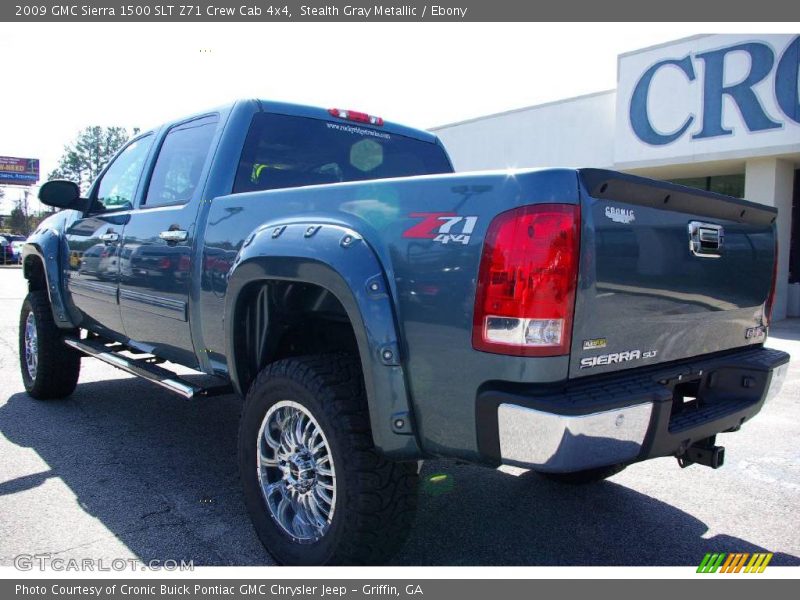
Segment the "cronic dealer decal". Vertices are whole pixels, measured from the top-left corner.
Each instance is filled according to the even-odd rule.
[[[635,220],[635,215],[633,210],[609,206],[605,207],[605,216],[611,220],[618,223],[629,224]]]

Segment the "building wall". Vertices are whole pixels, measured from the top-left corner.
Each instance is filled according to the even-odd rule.
[[[442,140],[450,153],[456,169],[460,171],[521,167],[610,167],[613,163],[615,91],[609,91],[435,128],[433,130]]]
[[[772,313],[777,320],[787,317],[789,246],[791,235],[792,198],[793,194],[795,164],[791,161],[773,158],[750,159],[746,164],[745,183],[745,198],[778,208],[779,217],[776,223],[779,246],[778,276],[776,290],[776,298]]]

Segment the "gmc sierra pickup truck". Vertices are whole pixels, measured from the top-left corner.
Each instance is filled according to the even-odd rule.
[[[568,484],[598,481],[637,461],[663,456],[716,468],[724,461],[717,434],[739,430],[778,391],[789,356],[764,347],[775,285],[775,208],[603,169],[555,169],[457,174],[437,137],[359,112],[247,100],[171,123],[137,136],[121,149],[84,196],[74,182],[50,181],[40,188],[41,202],[62,209],[42,223],[24,246],[24,273],[30,287],[19,317],[21,370],[27,392],[36,399],[64,398],[75,390],[82,356],[91,356],[199,402],[230,391],[243,396],[238,457],[245,501],[259,537],[277,561],[287,564],[383,563],[401,545],[414,519],[419,461],[441,456],[489,465],[519,465]],[[168,364],[188,366],[206,377],[179,377]]]

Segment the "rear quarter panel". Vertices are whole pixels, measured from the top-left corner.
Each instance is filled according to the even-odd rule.
[[[538,382],[562,380],[567,377],[568,357],[526,359],[479,352],[472,349],[471,334],[475,289],[483,238],[493,216],[520,205],[548,202],[578,203],[577,175],[574,170],[545,170],[510,173],[454,174],[320,186],[223,196],[211,200],[202,253],[202,280],[200,299],[203,338],[212,363],[226,369],[224,308],[226,293],[226,277],[249,234],[260,226],[298,223],[344,225],[359,233],[380,259],[394,305],[403,362],[419,439],[426,452],[477,459],[475,404],[477,390],[488,381]],[[435,239],[444,226],[449,233],[468,237]]]

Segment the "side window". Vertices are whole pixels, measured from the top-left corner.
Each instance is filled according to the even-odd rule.
[[[167,134],[161,146],[151,177],[144,203],[144,207],[186,203],[191,199],[199,183],[200,175],[206,160],[217,125],[217,116],[199,119],[173,127]]]
[[[95,206],[99,209],[98,202],[105,211],[123,210],[132,208],[137,185],[150,147],[152,143],[152,135],[147,135],[129,144],[115,159],[104,174],[97,189]]]

